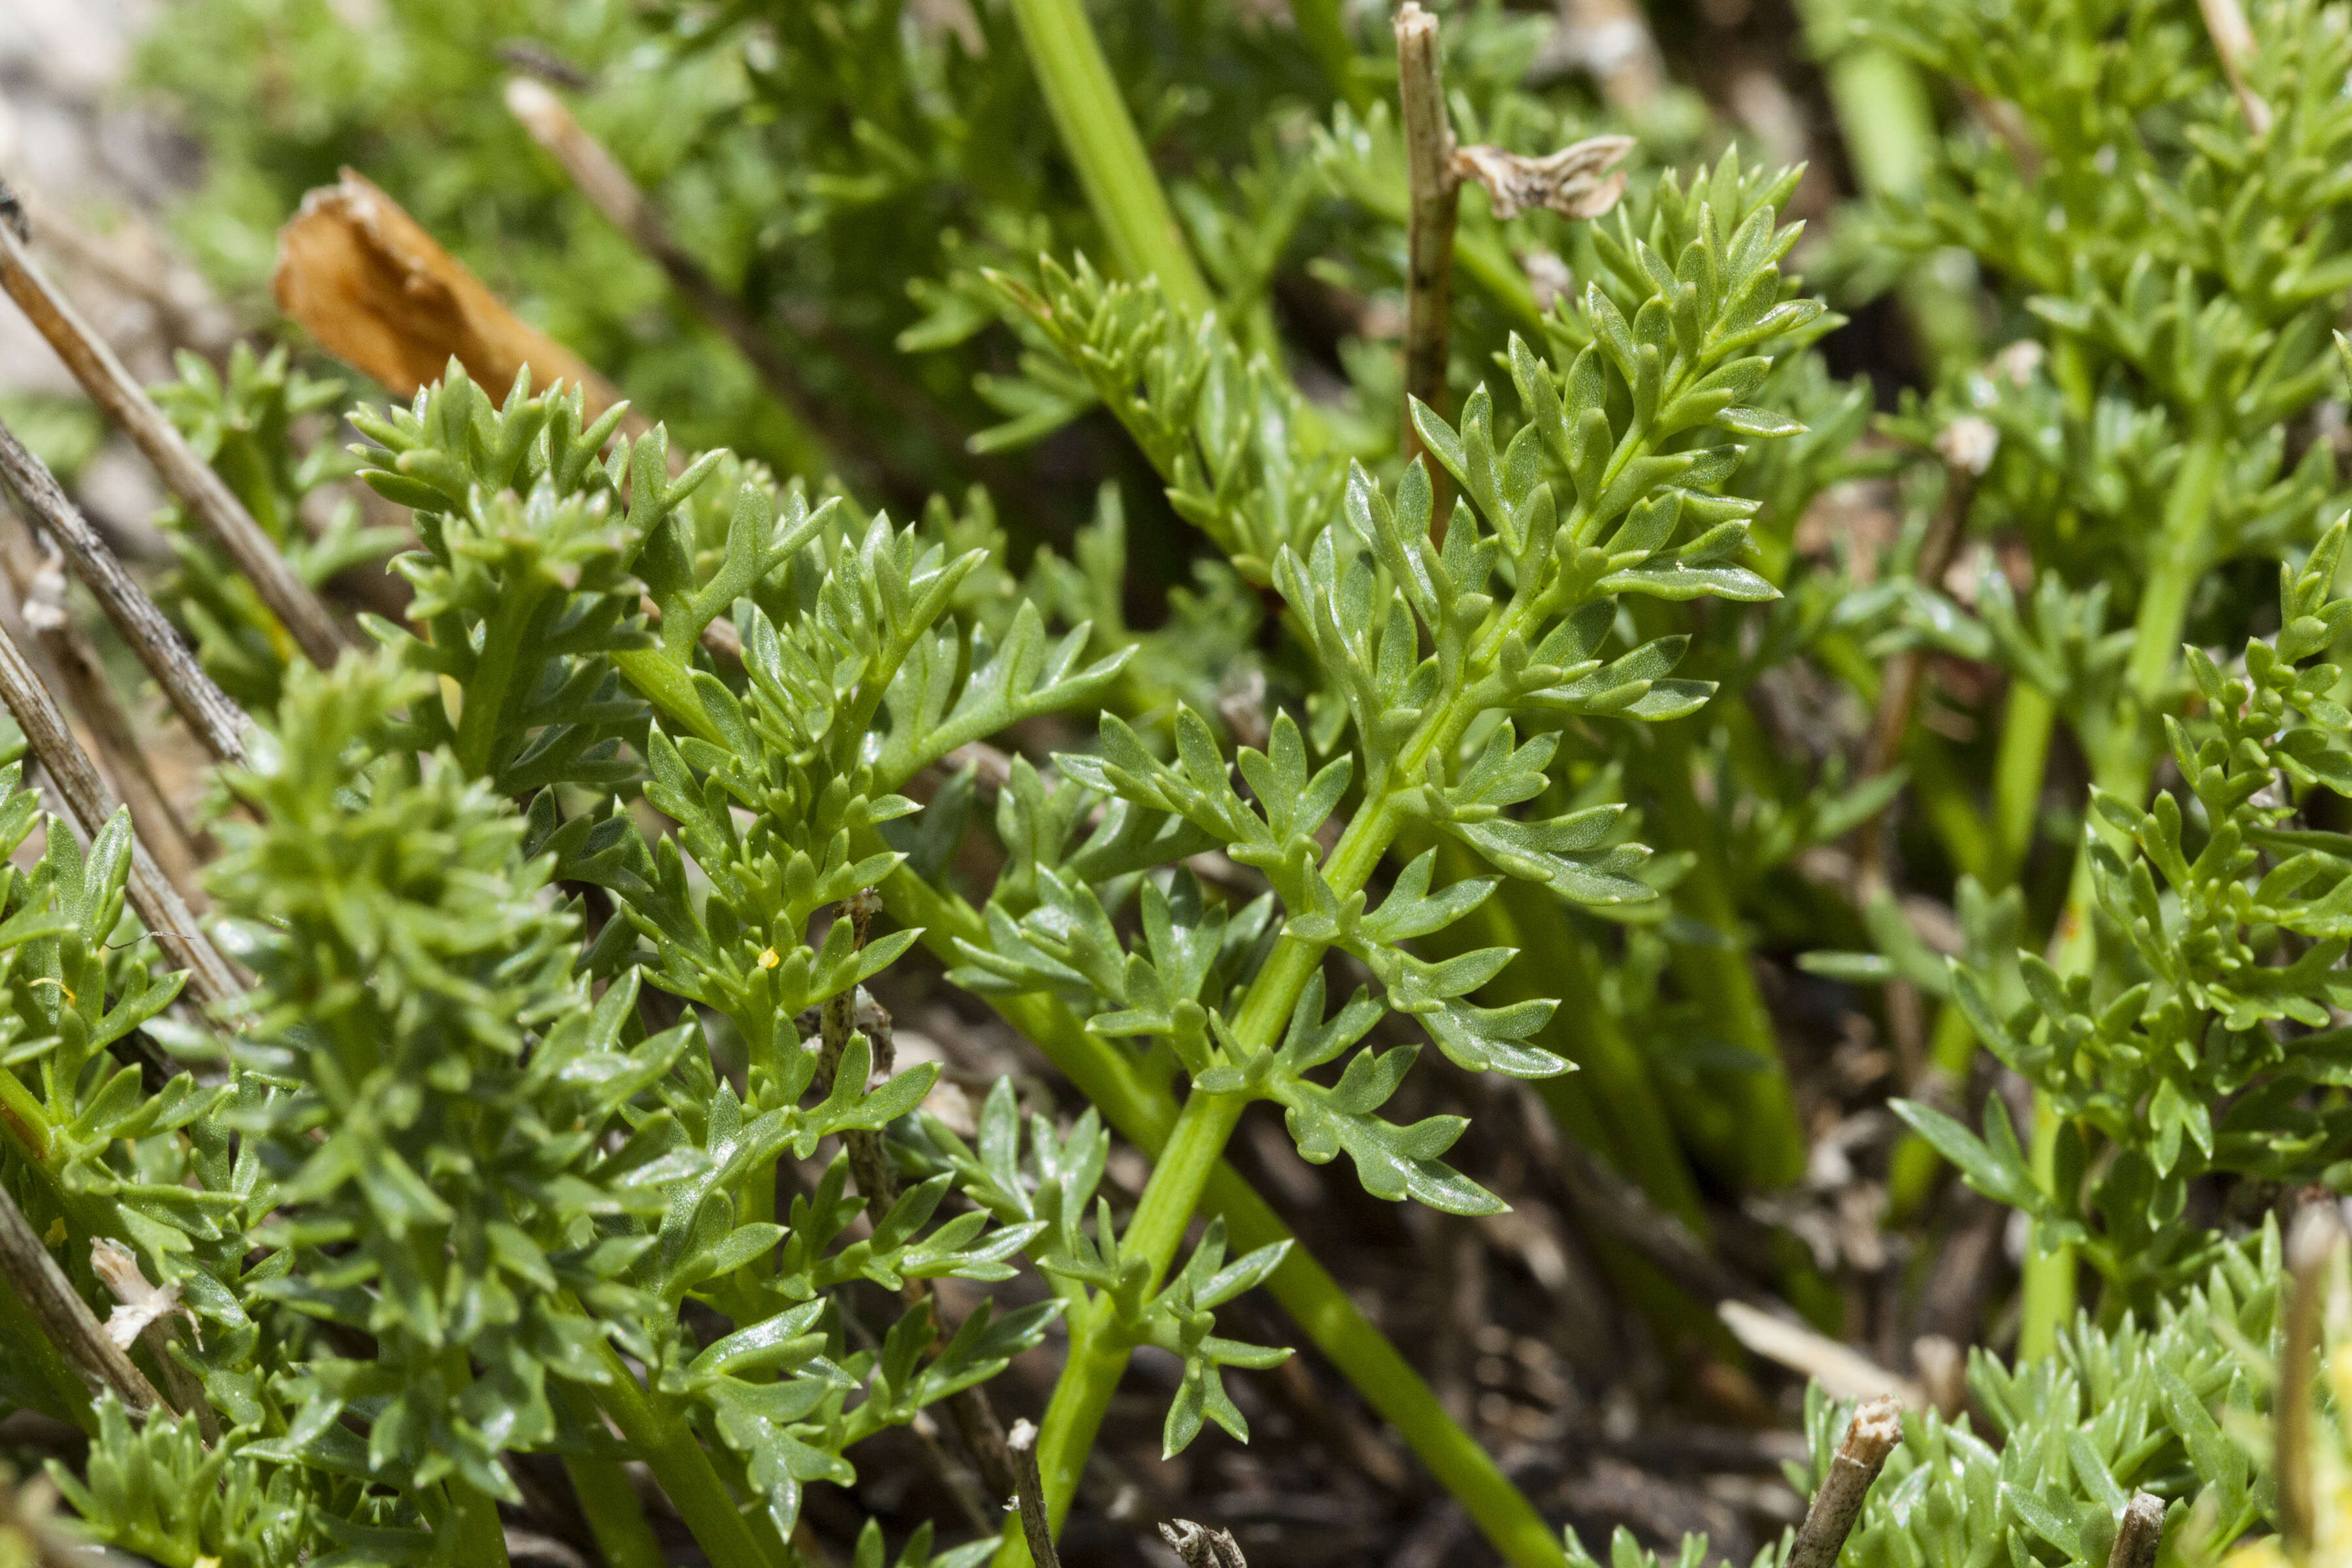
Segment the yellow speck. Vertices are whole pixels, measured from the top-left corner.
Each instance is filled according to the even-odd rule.
[[[770,970],[774,968],[780,963],[780,956],[774,948],[771,947],[762,951],[759,955],[757,961],[758,967],[762,970]]]

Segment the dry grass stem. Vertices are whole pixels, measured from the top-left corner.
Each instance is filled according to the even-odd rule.
[[[0,425],[0,485],[15,497],[21,513],[60,545],[78,576],[89,587],[113,625],[157,679],[169,700],[215,761],[242,763],[250,720],[204,671],[192,650],[64,491],[47,468],[4,425]]]
[[[0,629],[0,695],[84,833],[93,837],[104,827],[120,803],[67,729],[63,716],[13,639]],[[189,970],[188,992],[209,1007],[241,996],[244,985],[224,958],[198,931],[194,914],[134,833],[126,897],[172,963]]]
[[[1036,1452],[1039,1429],[1025,1418],[1014,1423],[1007,1440],[1017,1479],[1017,1501],[1023,1531],[1034,1568],[1061,1568],[1047,1510]]]
[[[107,1331],[33,1229],[11,1194],[0,1187],[0,1272],[68,1363],[94,1393],[111,1391],[133,1416],[142,1416],[165,1405],[162,1396]]]
[[[1850,1347],[1790,1319],[1734,1300],[1718,1303],[1717,1312],[1737,1339],[1752,1352],[1812,1378],[1832,1397],[1843,1399],[1892,1399],[1910,1406],[1927,1403],[1919,1386]]]
[[[2224,74],[2255,137],[2268,133],[2273,115],[2267,102],[2252,88],[2245,67],[2256,51],[2256,42],[2239,0],[2199,0],[2200,9]]]
[[[1407,303],[1404,386],[1407,394],[1443,414],[1448,364],[1454,244],[1458,213],[1458,179],[1454,165],[1455,144],[1444,100],[1438,20],[1412,0],[1407,0],[1394,22],[1410,205],[1408,224]],[[1423,450],[1407,402],[1402,417],[1402,453],[1408,462]]]
[[[279,550],[226,483],[195,452],[112,353],[37,268],[21,240],[0,225],[0,284],[47,340],[94,402],[131,439],[168,488],[236,566],[307,658],[321,668],[331,667],[345,645],[341,630],[322,603],[296,574]]]
[[[87,736],[101,772],[130,809],[137,833],[184,900],[194,910],[205,907],[197,881],[208,851],[186,824],[152,770],[147,750],[104,668],[99,652],[71,616],[65,600],[65,578],[61,563],[45,559],[28,531],[11,520],[0,521],[0,569],[13,591],[18,619],[59,681],[67,710]]]
[[[1852,1419],[1827,1476],[1815,1494],[1787,1556],[1784,1568],[1833,1568],[1845,1541],[1858,1519],[1869,1489],[1901,1436],[1901,1407],[1893,1397],[1881,1396],[1864,1403]]]

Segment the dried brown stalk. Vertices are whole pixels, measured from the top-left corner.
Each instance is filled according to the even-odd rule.
[[[13,188],[29,219],[27,233],[37,234],[38,248],[52,254],[74,276],[92,277],[112,293],[138,300],[154,312],[160,339],[168,346],[189,348],[215,363],[226,358],[237,335],[234,320],[193,269],[173,256],[144,222],[131,216],[102,235],[84,226],[65,213],[58,203],[18,179]]]
[[[1458,214],[1458,180],[1454,166],[1455,144],[1444,100],[1438,20],[1412,0],[1406,0],[1394,23],[1409,195],[1406,331],[1404,348],[1404,387],[1408,397],[1402,419],[1401,449],[1408,463],[1423,450],[1410,411],[1414,398],[1443,414],[1448,362],[1454,243]]]
[[[608,149],[580,125],[560,96],[541,81],[518,76],[505,90],[509,110],[605,217],[663,271],[690,308],[732,343],[773,398],[830,446],[830,461],[875,461],[878,471],[869,477],[919,501],[930,492],[927,484],[859,447],[871,446],[837,405],[813,394],[791,353],[738,293],[719,280],[677,241],[656,200],[639,187]],[[1014,482],[998,462],[969,451],[966,430],[922,388],[819,310],[778,312],[790,333],[818,346],[863,382],[875,400],[922,426],[948,455],[992,485]]]
[[[0,629],[0,697],[25,734],[33,752],[56,784],[71,815],[86,834],[93,837],[106,826],[119,803],[71,735],[59,710],[12,638]],[[189,971],[188,991],[207,1007],[229,1001],[243,994],[243,985],[226,962],[197,930],[193,913],[134,834],[127,889],[129,902],[173,964]]]
[[[2125,1506],[2107,1562],[2107,1568],[2153,1568],[2161,1546],[2166,1510],[2164,1501],[2150,1493],[2137,1493]]]
[[[197,882],[208,851],[189,828],[153,773],[142,741],[103,668],[98,651],[70,616],[65,602],[65,578],[60,563],[44,559],[30,532],[12,519],[0,522],[0,569],[13,589],[19,618],[60,683],[67,707],[95,748],[100,771],[131,809],[134,828],[182,898],[196,910],[205,907]]]
[[[1015,1422],[1008,1436],[1008,1447],[1014,1464],[1017,1482],[1016,1494],[1023,1530],[1034,1568],[1061,1568],[1045,1500],[1036,1451],[1039,1432],[1036,1426],[1025,1418]]]
[[[2200,11],[2225,77],[2239,101],[2252,133],[2259,138],[2268,132],[2273,115],[2267,102],[2252,89],[2246,73],[2246,64],[2256,52],[2257,44],[2239,0],[2199,0]]]
[[[554,158],[591,203],[662,270],[693,310],[728,338],[775,397],[806,423],[820,424],[824,419],[793,368],[738,296],[723,286],[675,240],[660,211],[605,147],[582,128],[560,97],[541,81],[518,76],[506,84],[507,107],[533,140]]]
[[[21,513],[62,547],[78,577],[89,588],[112,624],[156,678],[166,696],[208,752],[221,762],[242,762],[250,720],[208,677],[167,620],[63,490],[53,475],[4,425],[0,425],[0,486],[15,496]]]
[[[310,191],[297,216],[281,229],[273,288],[278,304],[330,353],[404,398],[442,378],[453,356],[493,397],[502,397],[526,365],[537,387],[561,381],[582,387],[591,419],[621,400],[617,390],[574,353],[525,324],[386,194],[348,168],[338,184]]]
[[[1866,1494],[1901,1436],[1900,1405],[1892,1397],[1878,1397],[1864,1403],[1853,1416],[1826,1477],[1814,1496],[1785,1560],[1784,1568],[1833,1568],[1843,1546],[1861,1513]]]
[[[0,1271],[55,1345],[94,1394],[111,1391],[133,1416],[144,1416],[165,1404],[153,1386],[114,1341],[33,1230],[12,1194],[0,1186]]]
[[[111,352],[42,274],[17,237],[0,225],[0,284],[43,335],[91,398],[140,449],[169,489],[249,581],[265,605],[283,624],[305,656],[322,668],[331,667],[346,644],[333,618],[223,479],[194,450]]]

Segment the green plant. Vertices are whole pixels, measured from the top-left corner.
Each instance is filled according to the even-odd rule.
[[[2214,1170],[2288,1184],[2341,1176],[2342,1110],[2324,1090],[2343,1079],[2339,930],[2334,909],[2347,871],[2341,836],[2296,825],[2310,791],[2352,786],[2336,665],[2307,662],[2340,641],[2352,605],[2333,593],[2347,525],[2337,522],[2300,565],[2281,568],[2280,629],[2273,640],[2250,642],[2231,672],[2192,645],[2186,658],[2209,718],[2166,726],[2184,794],[2159,793],[2147,810],[2102,792],[2094,807],[2127,845],[2129,857],[2096,838],[2089,848],[2099,905],[2128,944],[2125,989],[2095,996],[2089,975],[2065,976],[2033,952],[2000,955],[1998,971],[1958,968],[1950,988],[1980,1039],[2034,1086],[2061,1121],[2052,1176],[2031,1169],[1999,1097],[1987,1100],[1982,1141],[1935,1109],[1900,1101],[1895,1108],[1985,1193],[2031,1214],[2047,1246],[2074,1246],[2108,1281],[2101,1310],[2111,1321],[2129,1304],[2147,1310],[2165,1289],[2202,1271],[2218,1239],[2180,1223],[2189,1183]]]
[[[1379,19],[1359,6],[851,0],[381,5],[367,26],[321,0],[192,0],[159,20],[143,68],[207,145],[206,184],[178,222],[220,285],[256,298],[277,222],[342,162],[364,166],[501,292],[670,420],[647,431],[565,389],[446,377],[400,408],[353,407],[357,455],[314,437],[344,395],[281,350],[183,366],[163,400],[309,583],[343,589],[384,548],[410,595],[363,595],[377,657],[310,671],[227,563],[169,514],[168,607],[259,729],[226,771],[214,897],[258,987],[241,1014],[199,1017],[124,917],[127,826],[47,831],[11,775],[0,814],[0,1182],[86,1309],[121,1289],[148,1314],[99,1401],[40,1289],[7,1292],[0,1392],[89,1435],[58,1482],[95,1533],[166,1562],[497,1562],[499,1528],[565,1484],[610,1563],[651,1568],[665,1548],[622,1467],[641,1460],[709,1562],[769,1568],[851,1549],[866,1568],[1024,1557],[989,1506],[1014,1484],[1005,1426],[1041,1415],[1044,1511],[1058,1523],[1137,1433],[1210,1472],[1270,1406],[1339,1455],[1376,1413],[1512,1563],[1588,1562],[1479,1440],[1519,1442],[1475,1393],[1527,1310],[1391,1343],[1359,1243],[1391,1212],[1314,1183],[1265,1132],[1413,1214],[1412,1246],[1516,1247],[1556,1328],[1590,1260],[1646,1381],[1591,1369],[1545,1442],[1583,1458],[1585,1407],[1753,1412],[1759,1373],[1707,1308],[1761,1291],[1901,1361],[1917,1277],[1972,1212],[1938,1167],[2027,1216],[2017,1359],[1975,1357],[1971,1416],[1916,1416],[1845,1548],[1858,1563],[2099,1562],[2136,1487],[2225,1534],[2271,1521],[2259,1442],[2282,1266],[2253,1218],[2288,1185],[2344,1183],[2340,634],[2336,374],[2325,341],[2345,290],[2347,29],[2316,0],[2255,5],[2251,43],[2176,0],[1803,5],[1848,142],[1804,181],[1729,151],[1701,95],[1769,141],[1769,84],[1813,85],[1716,6],[1654,40],[1699,89],[1589,91],[1542,10],[1470,0],[1443,14],[1444,120],[1489,163],[1637,130],[1622,201],[1601,221],[1460,197],[1457,306],[1405,399],[1393,321],[1429,320],[1404,234],[1431,170],[1409,177]],[[709,283],[673,292],[662,245],[593,213],[499,108],[509,66],[563,83]],[[1899,284],[1912,350],[1845,325],[1782,267],[1843,163],[1866,190],[1810,251],[1842,306]],[[931,1057],[1003,1067],[1021,1040],[1053,1073],[989,1085],[968,1129]],[[332,487],[358,475],[405,527],[317,526]],[[1832,1477],[1840,1412],[1813,1398],[1804,1490]],[[1967,1312],[1990,1348],[2009,1331],[1998,1263]]]
[[[2035,573],[2059,576],[2077,605],[2042,613],[2076,621],[2094,640],[2129,626],[2125,657],[2071,665],[2025,658],[2011,666],[2016,752],[2030,767],[2058,713],[2072,715],[2096,786],[2134,812],[2145,803],[2160,755],[2159,721],[2179,699],[2182,639],[2232,641],[2250,613],[2259,562],[2302,551],[2343,501],[2330,447],[2322,441],[2292,452],[2284,431],[2329,393],[2328,321],[2344,288],[2345,194],[2324,172],[2337,165],[2352,125],[2332,86],[2352,57],[2336,14],[2319,5],[2263,9],[2258,49],[2223,60],[2192,16],[2157,6],[2059,4],[2024,9],[1896,4],[1863,12],[1863,29],[1971,90],[2011,105],[2011,134],[1955,136],[1942,165],[1916,195],[1891,199],[1880,236],[1904,249],[1963,246],[1998,273],[2030,339],[2005,352],[1998,369],[1959,376],[1932,424],[1965,408],[1990,421],[2002,440],[1973,508],[1981,525],[2015,527],[2029,544]],[[2096,936],[2095,877],[2089,854],[2079,857],[2063,915],[2059,972],[2079,979],[2116,945]],[[2073,1300],[2074,1262],[2063,1247],[2038,1255],[2029,1292],[2027,1343],[2042,1350]],[[2063,1115],[2045,1105],[2030,1139],[2038,1180],[2055,1181]],[[1938,1039],[1947,1069],[1964,1064],[1972,1043],[1955,1014]],[[2030,823],[2011,819],[1995,830],[2010,843],[2031,838]],[[2034,799],[2021,790],[2006,797],[2010,813],[2030,815]]]
[[[1265,559],[1355,743],[1316,768],[1288,713],[1239,757],[1244,799],[1205,721],[1179,706],[1168,760],[1114,715],[1097,756],[1064,754],[1051,781],[1017,760],[999,804],[1006,861],[971,933],[944,933],[983,993],[1053,994],[1150,1083],[1180,1067],[1193,1082],[1137,1211],[1085,1210],[1101,1160],[1097,1134],[1034,1135],[1033,1193],[992,1101],[992,1161],[946,1153],[940,1171],[895,1195],[881,1131],[929,1089],[927,1068],[870,1087],[878,1037],[851,1001],[919,932],[868,935],[863,897],[956,844],[968,792],[943,792],[891,850],[885,830],[916,808],[897,791],[959,748],[1110,689],[1132,650],[1084,664],[1088,626],[1052,637],[1030,605],[991,632],[951,613],[988,550],[948,551],[954,517],[867,524],[714,455],[669,478],[660,432],[631,443],[582,424],[577,393],[488,400],[457,371],[409,409],[361,417],[368,482],[415,512],[414,633],[378,623],[383,660],[285,673],[274,731],[226,785],[257,820],[232,824],[215,886],[260,988],[234,1049],[240,1153],[205,1180],[261,1249],[157,1267],[174,1284],[205,1276],[239,1331],[194,1354],[241,1463],[290,1467],[331,1535],[366,1525],[395,1556],[495,1557],[502,1449],[556,1447],[585,1494],[611,1459],[584,1413],[599,1408],[660,1479],[714,1562],[773,1562],[808,1482],[850,1479],[845,1449],[982,1381],[1042,1332],[1053,1308],[970,1317],[943,1347],[927,1297],[862,1350],[833,1291],[851,1279],[994,1279],[1031,1254],[1074,1319],[1071,1364],[1045,1423],[1055,1510],[1129,1351],[1154,1342],[1185,1360],[1165,1436],[1181,1448],[1207,1419],[1243,1431],[1216,1369],[1280,1359],[1214,1334],[1214,1309],[1283,1263],[1280,1240],[1227,1264],[1224,1222],[1161,1284],[1243,1105],[1275,1099],[1311,1161],[1348,1152],[1370,1191],[1475,1214],[1498,1202],[1441,1162],[1459,1118],[1393,1125],[1376,1116],[1416,1050],[1360,1049],[1330,1085],[1307,1075],[1354,1048],[1388,1011],[1412,1017],[1463,1067],[1543,1077],[1568,1064],[1528,1041],[1551,1007],[1467,1001],[1511,956],[1495,948],[1432,962],[1394,945],[1448,926],[1495,891],[1493,877],[1433,885],[1433,846],[1381,872],[1401,838],[1440,836],[1568,900],[1612,906],[1654,897],[1613,805],[1518,820],[1503,809],[1543,795],[1562,718],[1670,719],[1705,700],[1706,688],[1673,679],[1675,639],[1609,649],[1616,595],[1769,596],[1738,560],[1753,503],[1715,494],[1738,454],[1685,433],[1786,427],[1742,404],[1769,365],[1753,353],[1819,314],[1779,276],[1778,184],[1730,162],[1662,197],[1650,230],[1679,274],[1628,230],[1624,247],[1658,281],[1632,322],[1598,289],[1586,303],[1596,341],[1561,372],[1517,346],[1512,366],[1530,422],[1498,452],[1482,393],[1455,430],[1423,410],[1423,433],[1469,498],[1434,544],[1425,468],[1390,488],[1354,473],[1345,517],[1267,544]],[[702,1009],[744,1053],[742,1090],[714,1077],[693,1020],[650,1031],[634,1004],[646,983]],[[1216,845],[1273,889],[1244,908],[1154,869]],[[776,1210],[777,1167],[835,1134],[846,1145],[819,1185]],[[1380,982],[1327,1019],[1319,958],[1349,952]],[[552,877],[613,900],[592,941],[540,893]],[[650,845],[620,806],[638,781],[677,827]],[[732,679],[699,647],[723,612],[741,641]],[[733,1325],[709,1343],[677,1315],[688,1300]],[[1110,915],[1133,900],[1142,926],[1131,949]],[[728,1500],[735,1483],[767,1500],[748,1521]],[[1314,836],[1344,804],[1349,823],[1328,851]],[[958,1184],[979,1206],[943,1217]]]

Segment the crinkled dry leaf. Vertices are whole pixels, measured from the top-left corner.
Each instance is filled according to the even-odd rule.
[[[1188,1568],[1246,1568],[1245,1559],[1230,1531],[1210,1529],[1186,1519],[1160,1522],[1158,1531]]]
[[[1454,153],[1453,168],[1457,178],[1475,181],[1488,191],[1495,217],[1507,221],[1530,207],[1545,207],[1570,217],[1587,219],[1602,216],[1615,205],[1624,187],[1625,174],[1612,169],[1635,144],[1629,135],[1606,135],[1585,139],[1543,157],[1530,157],[1486,145],[1462,146]]]
[[[187,1318],[194,1332],[196,1320],[180,1300],[181,1289],[177,1280],[156,1286],[147,1281],[133,1252],[113,1239],[100,1237],[92,1243],[91,1262],[93,1269],[119,1301],[104,1326],[109,1338],[120,1348],[128,1351],[148,1327],[176,1313]]]
[[[454,355],[475,381],[501,399],[525,364],[540,387],[557,380],[583,386],[590,418],[620,399],[618,392],[573,352],[525,324],[389,195],[348,168],[337,184],[310,191],[297,216],[281,229],[273,290],[278,302],[331,353],[404,398],[440,379]]]

